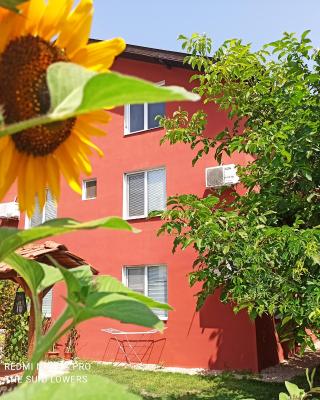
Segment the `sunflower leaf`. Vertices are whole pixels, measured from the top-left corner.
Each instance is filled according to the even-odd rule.
[[[136,104],[149,103],[155,103],[164,101],[191,100],[198,100],[198,95],[191,93],[180,87],[161,87],[140,79],[112,72],[98,74],[88,70],[76,64],[60,62],[49,67],[47,78],[52,103],[54,107],[52,110],[52,116],[68,113],[75,113],[77,115],[101,109],[119,106],[132,103]],[[65,91],[64,94],[61,89],[63,84]],[[55,100],[58,96],[59,103]]]
[[[125,323],[130,323],[147,327],[152,327],[163,331],[163,324],[150,308],[152,307],[167,310],[172,308],[166,304],[157,302],[143,295],[140,295],[126,287],[114,278],[110,276],[97,277],[95,281],[87,281],[86,279],[82,282],[74,275],[72,270],[68,270],[57,265],[64,277],[67,286],[68,294],[67,301],[74,319],[77,324],[95,317],[103,317],[115,319]]]
[[[0,260],[2,260],[14,251],[23,246],[34,241],[57,235],[80,230],[89,230],[99,228],[122,230],[130,231],[136,233],[139,231],[130,226],[127,222],[118,217],[109,217],[87,222],[81,222],[68,218],[49,220],[43,224],[27,230],[23,230],[8,228],[1,228],[0,255]]]
[[[11,11],[16,13],[20,13],[20,10],[16,7],[19,5],[28,1],[30,0],[0,0],[0,8],[5,8]]]
[[[71,398],[74,400],[80,400],[93,398],[96,400],[104,400],[108,398],[116,400],[138,400],[142,397],[128,392],[126,388],[109,380],[104,377],[95,376],[90,374],[86,375],[77,372],[77,374],[69,374],[60,379],[51,379],[44,382],[39,382],[31,384],[20,385],[11,393],[7,394],[4,398],[7,400],[39,400],[52,398],[56,399],[61,398]]]
[[[47,81],[51,99],[51,109],[48,114],[37,117],[6,126],[0,127],[0,136],[16,133],[31,127],[50,123],[63,120],[80,115],[103,109],[111,108],[127,104],[134,104],[153,103],[175,101],[198,101],[199,95],[187,91],[183,88],[174,86],[161,87],[149,82],[136,78],[112,72],[104,73],[96,73],[86,69],[76,64],[61,62],[51,65],[48,69],[47,76]]]

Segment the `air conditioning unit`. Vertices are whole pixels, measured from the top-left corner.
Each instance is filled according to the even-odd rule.
[[[206,168],[205,172],[206,186],[208,188],[217,188],[225,186],[230,186],[239,183],[239,178],[237,174],[237,170],[235,164],[230,164],[214,167]]]
[[[19,204],[16,202],[8,202],[6,203],[0,203],[0,218],[18,218],[20,217]]]

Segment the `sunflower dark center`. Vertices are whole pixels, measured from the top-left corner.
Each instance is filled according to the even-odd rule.
[[[4,119],[6,124],[9,124],[36,117],[48,112],[50,108],[50,98],[46,80],[46,72],[48,67],[53,63],[60,61],[69,61],[63,52],[59,48],[40,38],[29,35],[12,40],[0,56],[0,104],[4,109]],[[27,129],[12,136],[14,142],[16,147],[19,151],[30,155],[39,156],[44,156],[51,153],[63,142],[67,139],[71,132],[76,119],[69,119],[69,120],[31,128]]]

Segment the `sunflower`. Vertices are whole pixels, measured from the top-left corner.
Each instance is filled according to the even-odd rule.
[[[93,0],[80,0],[76,7],[72,7],[75,0],[31,0],[20,7],[21,14],[10,13],[0,8],[0,102],[5,124],[9,124],[35,117],[48,112],[50,108],[50,99],[46,79],[47,68],[53,63],[61,61],[76,63],[95,71],[107,71],[113,63],[115,57],[124,50],[125,44],[121,37],[106,41],[88,44],[93,12]],[[82,172],[90,176],[91,168],[89,157],[94,149],[101,156],[102,152],[91,140],[91,136],[105,135],[101,125],[106,124],[110,118],[106,111],[103,110],[59,122],[27,129],[13,135],[0,138],[0,199],[4,196],[12,184],[17,181],[20,211],[26,211],[29,217],[33,214],[36,197],[38,198],[40,207],[44,206],[47,188],[51,191],[55,199],[59,199],[60,189],[60,171],[73,190],[81,194],[79,179]]]

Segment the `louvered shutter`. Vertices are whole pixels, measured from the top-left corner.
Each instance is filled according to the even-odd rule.
[[[144,267],[128,267],[126,268],[127,280],[127,286],[131,289],[142,294],[146,293],[145,292],[145,284]]]
[[[128,194],[128,216],[131,217],[140,216],[144,216],[144,198],[145,194],[144,183],[144,177],[145,175],[143,171],[142,173],[131,174],[127,176]]]
[[[43,317],[50,318],[51,318],[52,314],[52,301],[53,289],[50,289],[47,294],[43,297],[42,302],[42,313]]]
[[[161,210],[165,209],[166,203],[166,174],[165,169],[158,169],[160,170],[149,171],[147,179],[148,183],[148,212],[157,210]]]
[[[147,271],[148,275],[148,296],[157,301],[165,303],[167,302],[167,268],[164,266],[149,266]],[[165,318],[167,317],[167,312],[163,310],[154,309],[153,311],[160,317]]]
[[[57,204],[55,199],[54,199],[50,190],[47,190],[45,207],[44,212],[45,221],[46,221],[57,218]]]
[[[41,209],[40,208],[38,197],[36,195],[35,201],[35,205],[34,212],[30,220],[30,227],[38,226],[38,225],[42,224],[43,220],[43,214]]]

